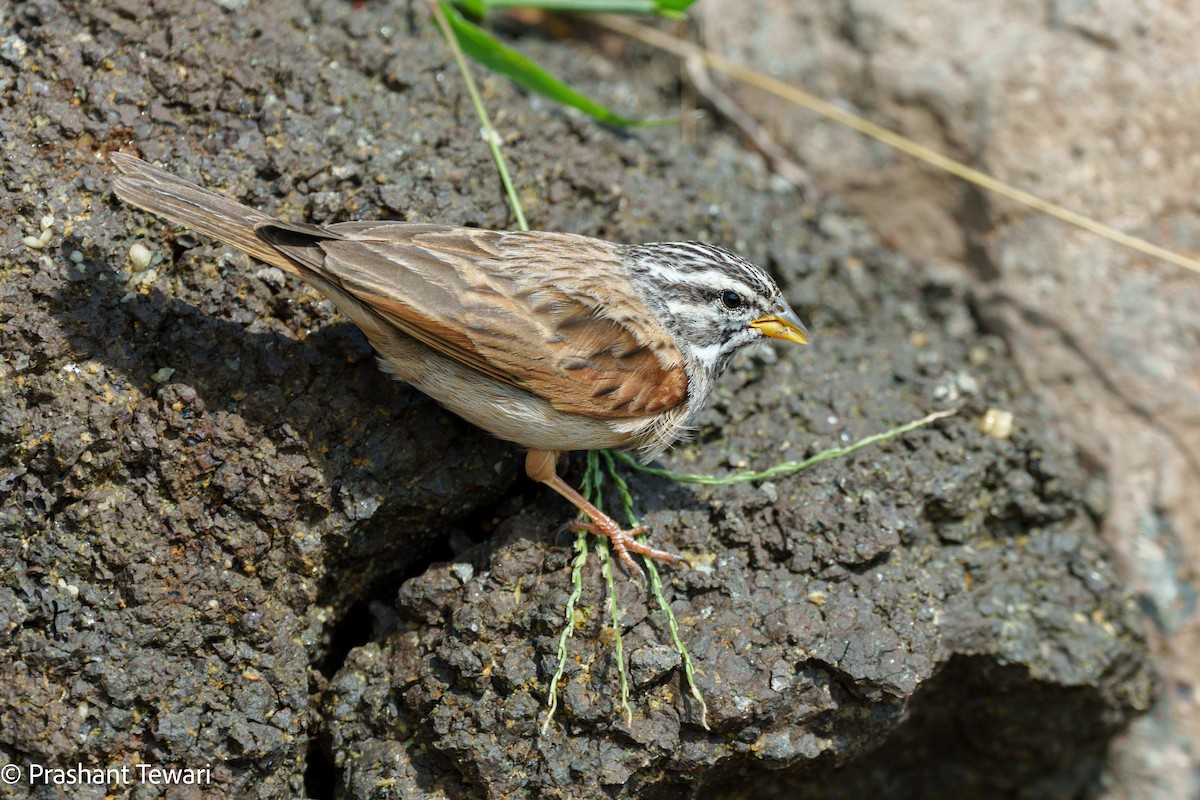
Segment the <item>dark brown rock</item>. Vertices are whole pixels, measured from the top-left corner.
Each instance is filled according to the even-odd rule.
[[[646,796],[823,791],[834,797],[883,782],[918,788],[903,751],[924,751],[953,789],[984,791],[1023,785],[1075,792],[1088,784],[1109,735],[1148,703],[1150,681],[1126,599],[1107,564],[1085,496],[1095,495],[1072,450],[1044,424],[999,341],[978,332],[959,284],[925,274],[880,248],[863,225],[831,205],[805,206],[719,131],[702,127],[702,147],[687,151],[671,132],[618,135],[485,78],[528,215],[541,227],[636,240],[697,237],[723,242],[774,268],[820,338],[812,349],[763,349],[735,364],[702,419],[698,439],[666,460],[680,470],[713,472],[801,457],[960,402],[961,415],[893,442],[767,483],[698,489],[634,475],[634,500],[660,542],[691,557],[697,568],[665,570],[666,589],[698,671],[711,731],[685,689],[663,618],[638,581],[617,579],[625,649],[631,661],[633,723],[624,721],[603,583],[592,559],[554,723],[540,735],[569,582],[570,540],[554,534],[570,513],[557,497],[517,479],[521,457],[379,373],[361,336],[310,291],[239,256],[117,204],[104,151],[126,146],[244,200],[295,218],[400,217],[500,227],[511,225],[464,93],[423,9],[311,2],[226,10],[214,2],[67,4],[38,0],[13,11],[0,69],[4,228],[0,228],[0,620],[0,751],[12,763],[213,765],[213,782],[191,796]],[[521,43],[586,88],[647,117],[670,109],[673,65],[637,52],[614,67],[583,45],[527,38]],[[1017,435],[1004,442],[978,434],[974,422],[989,404],[1017,413]],[[966,724],[991,749],[936,745]],[[151,273],[128,258],[135,242],[152,250]],[[455,556],[446,541],[486,544]],[[124,786],[116,794],[154,795],[154,788]]]

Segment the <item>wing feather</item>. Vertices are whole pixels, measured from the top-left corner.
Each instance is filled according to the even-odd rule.
[[[560,410],[596,418],[617,419],[661,414],[687,399],[687,377],[681,353],[632,286],[614,278],[608,264],[619,269],[620,247],[600,240],[566,234],[500,232],[387,222],[338,224],[322,227],[320,236],[309,226],[259,226],[259,235],[304,267],[331,281],[404,332],[437,351],[488,376],[534,393]]]

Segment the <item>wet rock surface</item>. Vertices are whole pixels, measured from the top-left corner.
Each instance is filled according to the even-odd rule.
[[[999,339],[978,331],[961,282],[894,257],[836,203],[806,204],[721,131],[704,125],[691,150],[668,130],[630,136],[605,130],[488,77],[483,85],[534,226],[632,241],[704,237],[770,266],[818,338],[814,348],[762,348],[734,363],[701,420],[697,439],[663,460],[677,471],[719,473],[801,458],[949,406],[961,413],[903,438],[772,481],[701,489],[647,476],[630,476],[634,500],[658,543],[688,557],[693,568],[664,570],[665,587],[708,705],[707,730],[687,690],[665,621],[641,582],[617,576],[624,651],[630,661],[632,723],[624,720],[604,582],[594,557],[585,574],[555,720],[541,733],[569,583],[568,507],[520,477],[520,456],[378,372],[364,338],[317,296],[277,272],[117,203],[103,152],[125,147],[249,203],[295,219],[397,218],[499,227],[512,225],[453,64],[419,7],[309,2],[240,9],[205,2],[17,5],[0,51],[0,135],[5,153],[0,238],[0,644],[0,751],[11,763],[213,765],[213,781],[189,796],[289,797],[726,796],[845,796],[886,785],[914,796],[972,791],[1077,794],[1096,778],[1109,736],[1149,702],[1151,682],[1128,603],[1095,536],[1105,488],[1040,416]],[[671,113],[674,65],[636,51],[613,63],[590,47],[527,36],[520,45],[589,90],[641,116]],[[977,420],[990,405],[1015,412],[1018,427],[1008,441],[978,433]],[[84,787],[78,796],[155,795],[163,786]]]

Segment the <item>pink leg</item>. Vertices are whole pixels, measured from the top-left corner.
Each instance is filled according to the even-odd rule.
[[[550,451],[531,451],[527,454],[526,470],[531,478],[548,486],[591,518],[592,522],[577,522],[575,526],[609,538],[619,559],[631,573],[638,573],[639,569],[631,556],[631,552],[672,563],[678,563],[680,559],[671,553],[653,548],[633,538],[645,532],[644,525],[631,530],[622,529],[616,522],[597,508],[559,476],[556,471],[557,453]]]

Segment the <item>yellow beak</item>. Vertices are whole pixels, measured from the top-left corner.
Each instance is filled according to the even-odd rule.
[[[775,313],[752,321],[750,325],[762,332],[764,336],[785,340],[800,344],[807,344],[809,340],[809,332],[797,315],[784,300],[780,299],[776,302]]]

